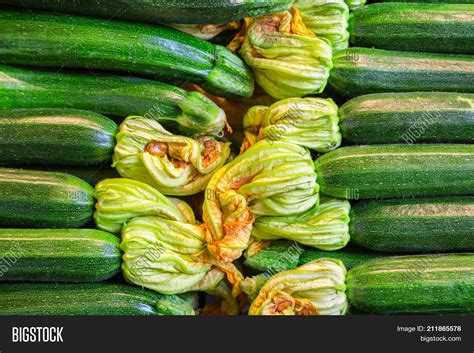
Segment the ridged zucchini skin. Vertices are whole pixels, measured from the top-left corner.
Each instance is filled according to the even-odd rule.
[[[441,4],[419,3],[378,3],[365,6],[352,12],[349,22],[350,42],[354,47],[372,47],[381,49],[409,51],[468,54],[474,53],[474,4]]]
[[[446,197],[437,198],[378,200],[361,202],[352,206],[350,226],[351,241],[363,247],[377,251],[394,252],[425,252],[436,251],[440,252],[459,251],[474,251],[474,197],[470,196]]]
[[[95,201],[93,196],[94,189],[86,182],[76,177],[63,173],[36,171],[7,168],[0,168],[0,227],[9,227],[60,228],[73,228],[80,227],[92,221]]]
[[[252,95],[254,86],[251,72],[241,59],[225,47],[217,46],[186,33],[169,27],[86,17],[28,11],[20,9],[16,11],[5,9],[0,12],[0,63],[49,67],[115,71],[148,76],[160,80],[185,80],[202,85],[210,93],[229,98],[246,98]]]
[[[62,315],[66,316],[93,315],[121,315],[139,316],[158,315],[156,308],[157,294],[147,290],[123,284],[106,283],[73,284],[35,283],[5,283],[0,285],[0,315]]]
[[[346,143],[352,144],[429,143],[474,143],[474,94],[464,93],[438,92],[409,92],[407,93],[384,93],[363,95],[352,99],[342,105],[339,111],[341,132]]]
[[[356,246],[350,245],[340,250],[334,251],[323,251],[319,250],[309,249],[301,254],[298,265],[299,266],[314,260],[321,258],[332,258],[337,259],[343,262],[344,266],[348,269],[367,261],[378,258],[396,255],[394,254],[373,251],[363,248],[358,247]]]
[[[121,260],[120,242],[116,236],[103,231],[92,229],[0,229],[0,281],[37,281],[60,282],[94,282],[108,279],[120,272]]]
[[[132,115],[143,116],[156,119],[169,130],[187,135],[195,132],[197,126],[210,133],[212,128],[219,132],[224,126],[225,113],[206,97],[196,92],[189,93],[177,87],[156,81],[127,76],[121,76],[93,73],[83,73],[4,65],[0,65],[0,108],[5,109],[56,108],[67,108],[91,111],[105,115],[122,119]]]
[[[0,111],[0,164],[5,165],[23,165],[27,164],[54,165],[89,165],[105,163],[111,159],[115,143],[115,136],[118,131],[118,125],[108,118],[93,112],[65,109],[18,109],[14,110]]]
[[[256,17],[264,14],[288,10],[292,4],[292,0],[198,0],[189,1],[177,0],[143,0],[127,1],[105,0],[100,1],[94,0],[5,0],[0,0],[0,4],[6,4],[25,7],[32,9],[39,9],[87,15],[118,18],[127,20],[160,23],[205,24],[221,24],[249,17]]]
[[[351,305],[362,311],[375,314],[474,314],[474,253],[456,254],[416,255],[376,259],[356,266],[349,270],[346,277],[347,296]]]
[[[337,51],[333,55],[333,67],[330,73],[329,84],[333,90],[344,97],[349,98],[371,93],[397,92],[434,91],[469,93],[474,92],[474,56],[466,55],[423,53],[386,50],[354,47]]]
[[[387,198],[404,198],[415,197],[469,195],[474,194],[474,145],[460,144],[437,144],[403,145],[392,145],[352,146],[338,149],[319,157],[315,162],[315,168],[321,192],[334,197],[352,199]]]

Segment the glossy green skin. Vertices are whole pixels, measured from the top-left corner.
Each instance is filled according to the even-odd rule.
[[[350,304],[358,309],[369,313],[380,314],[470,314],[474,313],[474,253],[465,253],[463,254],[446,254],[391,257],[377,259],[358,265],[348,271],[346,278],[347,294]]]
[[[0,229],[0,281],[37,281],[60,282],[92,282],[106,280],[120,272],[121,260],[120,242],[116,236],[99,230],[91,229]]]
[[[0,15],[0,62],[7,64],[15,64],[48,67],[93,69],[106,70],[151,76],[152,78],[169,80],[176,79],[202,84],[212,93],[232,98],[247,98],[253,93],[253,79],[248,69],[239,58],[224,47],[217,46],[186,33],[168,27],[138,23],[115,21],[88,17],[54,14],[40,12],[1,10]]]
[[[156,308],[158,315],[165,316],[190,315],[194,315],[194,309],[192,305],[193,298],[196,293],[192,293],[191,292],[192,296],[190,296],[191,301],[186,297],[186,293],[179,295],[169,295],[159,294],[157,301]]]
[[[284,241],[273,241],[267,246],[255,254],[246,258],[244,263],[247,267],[256,272],[265,272],[275,274],[279,272],[295,268],[297,267],[300,256],[304,251],[303,247],[295,242],[282,240]]]
[[[464,55],[422,53],[363,48],[349,48],[333,53],[333,68],[330,73],[329,83],[332,89],[341,95],[350,98],[371,93],[395,92],[436,91],[469,93],[474,92],[474,56]]]
[[[0,106],[4,109],[33,108],[69,108],[93,111],[102,114],[124,118],[130,115],[145,115],[151,107],[159,107],[163,115],[176,115],[180,113],[178,103],[186,99],[186,92],[178,88],[164,83],[131,77],[67,72],[0,65]]]
[[[349,245],[340,250],[334,251],[324,251],[302,246],[292,241],[278,240],[272,242],[257,253],[245,259],[244,263],[252,273],[259,273],[264,272],[269,274],[273,274],[292,269],[317,259],[324,258],[333,258],[341,260],[346,268],[351,268],[363,262],[382,257],[393,256],[393,254],[372,251],[367,249]]]
[[[245,0],[241,1],[231,0],[195,0],[191,1],[181,0],[137,0],[132,2],[124,0],[105,0],[101,1],[93,0],[4,0],[0,0],[0,4],[22,6],[33,9],[53,10],[63,12],[123,19],[128,20],[161,23],[204,24],[220,24],[242,19],[246,17],[255,17],[268,13],[284,11],[289,9],[293,1],[289,0]]]
[[[346,268],[349,269],[364,262],[374,259],[389,256],[394,254],[390,254],[372,251],[367,249],[356,247],[350,245],[340,250],[336,251],[306,250],[300,257],[298,265],[299,266],[320,258],[333,258],[341,260]]]
[[[353,46],[395,50],[429,52],[468,54],[474,53],[474,4],[438,4],[408,3],[404,4],[396,3],[381,3],[367,5],[352,12],[349,23],[350,41]]]
[[[315,161],[315,168],[321,192],[328,195],[340,198],[355,199],[384,198],[406,198],[420,196],[436,196],[467,195],[474,194],[474,145],[437,144],[427,145],[381,145],[344,147],[323,155]]]
[[[29,166],[28,169],[33,170],[47,171],[51,171],[65,173],[75,176],[87,182],[92,186],[94,186],[101,181],[105,179],[112,178],[121,178],[116,169],[107,164],[100,166],[92,166],[88,167],[78,166],[54,166],[50,167],[40,166]]]
[[[92,221],[95,202],[93,195],[94,189],[84,181],[76,177],[62,173],[24,170],[20,169],[0,168],[0,226],[7,227],[62,228],[73,228],[80,227]]]
[[[439,198],[382,200],[361,202],[352,206],[350,217],[350,227],[351,241],[366,248],[378,251],[393,252],[466,251],[474,251],[474,197],[469,196],[461,197],[443,197]]]
[[[66,109],[20,109],[16,110],[0,111],[0,165],[22,165],[26,164],[47,165],[86,165],[101,164],[111,160],[115,143],[115,136],[118,130],[117,124],[104,116],[91,112]]]
[[[353,144],[427,143],[474,143],[474,94],[441,92],[410,92],[408,93],[386,93],[372,94],[356,97],[343,104],[339,111],[341,132],[346,143]]]
[[[92,111],[101,114],[122,118],[132,115],[149,117],[157,120],[168,129],[181,132],[182,126],[176,117],[182,113],[181,107],[189,97],[189,93],[177,87],[155,81],[125,76],[67,72],[62,71],[0,65],[0,108],[5,109],[34,108],[68,108]],[[205,126],[210,122],[203,120],[199,123]],[[196,111],[207,108],[197,106]],[[195,119],[199,116],[205,116],[196,114]],[[215,113],[209,111],[210,115]]]
[[[31,283],[0,284],[0,315],[108,315],[158,315],[156,308],[157,294],[147,290],[123,284],[103,283],[77,284]]]

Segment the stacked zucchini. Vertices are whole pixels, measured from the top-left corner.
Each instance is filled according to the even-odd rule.
[[[474,78],[472,50],[474,46],[474,6],[466,4],[408,4],[396,3],[368,5],[354,11],[349,20],[350,43],[355,46],[334,52],[329,81],[330,90],[349,100],[339,109],[340,129],[344,146],[316,158],[315,169],[321,193],[340,199],[349,199],[351,204],[348,226],[352,244],[332,253],[320,245],[318,251],[306,240],[311,229],[313,238],[329,231],[323,222],[309,222],[306,216],[284,220],[256,221],[254,236],[267,244],[257,244],[247,251],[245,264],[257,276],[245,279],[243,289],[259,303],[258,291],[265,293],[268,306],[273,305],[273,311],[251,310],[253,314],[289,314],[277,309],[290,298],[279,297],[267,283],[282,277],[293,278],[300,276],[302,286],[306,263],[325,258],[341,260],[349,270],[345,284],[349,304],[358,311],[382,314],[407,313],[472,313],[474,278],[474,206],[472,196],[474,192],[474,109]],[[262,135],[267,138],[270,123],[276,129],[280,123],[267,115],[261,121]],[[305,300],[312,300],[310,295],[299,293],[292,298],[301,307]],[[293,128],[278,135],[302,141]],[[305,113],[300,103],[299,115],[293,112],[293,120],[299,124]],[[246,134],[256,129],[249,124]],[[275,241],[268,245],[268,239],[288,239]]]
[[[278,0],[216,1],[131,1],[120,5],[120,20],[108,18],[118,10],[114,1],[21,1],[25,8],[0,6],[0,227],[0,314],[93,315],[190,315],[201,314],[300,315],[340,315],[352,310],[380,314],[413,313],[474,314],[474,33],[474,4],[387,2],[365,5],[363,1]],[[172,28],[208,24],[225,27],[229,21],[241,21],[241,31],[224,47]],[[241,134],[240,147],[230,143],[228,119]],[[0,0],[0,4],[19,6],[17,1]]]
[[[2,27],[0,97],[0,179],[1,189],[0,214],[1,234],[0,238],[1,280],[9,283],[1,284],[0,314],[123,315],[195,315],[197,294],[166,295],[125,284],[117,275],[121,272],[122,256],[119,236],[94,228],[95,190],[85,179],[94,185],[107,176],[118,177],[116,170],[104,166],[111,164],[115,145],[120,140],[117,122],[131,115],[143,116],[142,121],[153,121],[161,134],[173,137],[165,128],[183,137],[186,142],[214,147],[209,140],[223,132],[225,117],[224,111],[201,93],[185,91],[177,86],[187,81],[199,83],[209,91],[226,97],[241,98],[250,96],[253,91],[253,76],[243,62],[225,47],[214,45],[179,31],[162,26],[45,12],[37,12],[5,7],[0,10]],[[148,13],[150,22],[170,22],[162,18],[175,19],[177,12],[188,12],[186,23],[197,19],[198,12],[209,14],[208,5],[194,9],[181,9],[182,4],[137,2],[123,11],[125,19],[144,19],[143,13]],[[278,10],[291,5],[286,1],[275,1],[274,5],[267,2],[225,7],[219,13],[225,21]],[[77,13],[87,9],[107,17],[111,6],[117,11],[115,2],[94,8],[98,3],[48,2],[30,4],[46,9]],[[222,164],[227,159],[229,151],[227,146],[222,154]],[[202,169],[207,173],[217,167],[212,165]]]

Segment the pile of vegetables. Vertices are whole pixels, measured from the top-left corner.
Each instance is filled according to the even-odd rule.
[[[115,1],[0,1],[0,315],[343,315],[354,311],[373,314],[422,313],[474,314],[474,55],[474,5],[469,3],[389,2],[299,0],[191,1],[135,0],[117,5]]]

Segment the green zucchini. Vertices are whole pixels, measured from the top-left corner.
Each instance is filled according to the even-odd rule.
[[[457,4],[403,3],[380,3],[368,5],[358,9],[352,13],[349,23],[350,41],[354,47],[373,47],[381,49],[411,51],[468,54],[474,53],[474,4]]]
[[[474,56],[466,55],[422,53],[363,48],[349,48],[333,53],[333,68],[330,73],[329,84],[335,92],[349,98],[370,93],[397,92],[430,91],[462,92],[467,93],[474,92]]]
[[[340,129],[345,142],[351,144],[425,143],[474,143],[474,94],[441,92],[410,92],[408,93],[386,93],[372,94],[356,97],[342,105],[339,111],[340,121]]]
[[[108,165],[104,165],[100,166],[91,166],[87,167],[81,166],[39,166],[28,166],[29,170],[50,171],[65,173],[72,175],[81,179],[94,186],[104,179],[115,178],[120,178],[120,176],[115,168]]]
[[[401,252],[456,251],[474,251],[474,197],[465,196],[463,197],[449,197],[418,199],[365,201],[353,205],[351,212],[350,232],[352,241],[357,244],[366,248],[378,251]]]
[[[394,254],[373,251],[355,246],[349,245],[342,249],[337,251],[324,251],[312,249],[309,249],[301,254],[298,265],[299,266],[320,258],[331,258],[341,260],[344,266],[348,269],[367,261],[378,258],[385,257],[392,255],[393,256]]]
[[[126,316],[171,315],[194,315],[194,310],[190,305],[176,296],[163,296],[148,290],[123,284],[109,283],[69,284],[39,283],[9,283],[0,285],[0,315],[55,315],[68,316],[87,315]]]
[[[376,258],[389,256],[394,254],[378,252],[355,246],[349,245],[340,250],[334,251],[325,251],[303,246],[295,242],[284,240],[278,240],[270,242],[270,244],[251,256],[246,257],[244,263],[251,274],[260,273],[264,273],[270,275],[295,268],[317,259],[324,258],[333,258],[342,261],[346,268],[350,268],[360,263]]]
[[[93,112],[65,109],[20,109],[16,110],[0,111],[0,164],[7,165],[25,164],[56,165],[86,165],[101,164],[111,160],[115,143],[115,136],[118,131],[118,127],[112,120]]]
[[[474,314],[474,253],[465,253],[463,254],[444,254],[391,257],[372,260],[356,266],[349,270],[346,277],[347,295],[350,304],[356,308],[365,312],[376,314]]]
[[[62,173],[24,170],[20,169],[0,168],[0,227],[73,228],[80,227],[92,221],[95,202],[93,196],[94,189],[84,181],[76,177]]]
[[[299,259],[305,248],[296,242],[285,240],[277,240],[270,243],[270,244],[251,256],[247,256],[244,262],[245,265],[254,272],[265,272],[269,274],[273,274],[295,268],[298,266]]]
[[[103,231],[92,229],[0,229],[0,281],[40,281],[63,282],[94,282],[108,279],[120,272],[121,260],[120,242],[116,236]]]
[[[448,144],[418,145],[381,145],[344,147],[328,153],[318,158],[315,162],[315,168],[321,192],[328,195],[339,198],[357,199],[378,198],[401,198],[421,196],[435,196],[468,195],[474,194],[474,145]]]
[[[198,296],[197,292],[187,292],[179,295],[159,294],[157,299],[156,308],[158,315],[165,316],[183,316],[185,315],[190,316],[195,315],[194,309],[194,305],[197,305]]]
[[[132,77],[98,74],[57,71],[0,65],[0,108],[5,109],[36,108],[71,108],[91,111],[113,117],[124,118],[130,115],[144,116],[154,118],[171,131],[185,135],[202,134],[217,134],[223,130],[225,119],[225,113],[208,98],[197,92],[187,92],[179,88],[160,82]]]
[[[142,0],[128,1],[106,0],[28,0],[0,0],[0,4],[6,4],[35,9],[51,10],[62,12],[123,19],[127,20],[160,23],[205,24],[220,24],[245,18],[258,16],[269,13],[289,10],[293,0],[224,0],[195,0],[191,1],[175,0]]]
[[[217,46],[186,33],[169,27],[86,17],[28,11],[1,9],[0,14],[0,63],[50,67],[96,69],[114,71],[150,76],[157,79],[174,80],[185,80],[202,85],[204,89],[216,95],[231,98],[247,98],[253,94],[253,78],[250,71],[239,57],[223,46]]]

